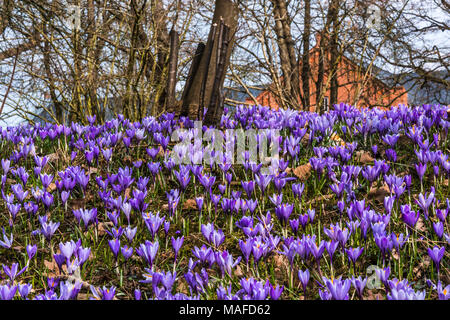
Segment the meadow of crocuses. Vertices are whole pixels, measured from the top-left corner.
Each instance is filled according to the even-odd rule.
[[[0,299],[17,299],[228,299],[349,300],[450,299],[449,253],[450,167],[449,121],[447,107],[436,105],[363,110],[341,103],[325,115],[291,110],[275,111],[266,107],[237,107],[233,112],[225,110],[220,129],[279,129],[279,157],[271,159],[269,172],[263,173],[263,163],[250,161],[248,152],[244,153],[244,164],[238,164],[225,157],[219,163],[194,161],[200,155],[191,148],[174,148],[171,134],[179,128],[193,132],[194,122],[186,118],[175,119],[173,114],[145,118],[140,122],[131,122],[120,115],[102,125],[97,124],[95,117],[87,117],[86,124],[54,125],[23,125],[1,129],[1,185],[2,197],[0,221]],[[172,156],[174,152],[184,153],[193,163],[176,164]],[[205,142],[200,150],[208,149]]]

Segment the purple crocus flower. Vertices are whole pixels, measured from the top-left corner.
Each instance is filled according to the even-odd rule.
[[[255,176],[255,180],[263,195],[264,195],[265,191],[267,187],[271,181],[272,180],[272,176],[270,175],[259,174]]]
[[[140,244],[140,246],[135,250],[139,254],[138,255],[145,259],[147,263],[151,266],[152,266],[159,248],[159,242],[156,240],[155,242],[151,242],[147,240],[146,240],[144,244]]]
[[[58,267],[60,275],[62,272],[62,267],[65,263],[66,264],[67,259],[65,258],[63,254],[54,254],[53,257]]]
[[[449,300],[450,298],[450,284],[448,285],[444,288],[442,288],[442,285],[441,281],[438,281],[437,288],[438,296],[439,300]]]
[[[256,238],[253,242],[252,252],[255,264],[258,264],[261,257],[267,253],[268,246],[259,238]]]
[[[284,286],[280,286],[278,285],[275,287],[271,285],[270,288],[270,296],[271,300],[278,300],[282,293],[284,289]]]
[[[89,248],[84,248],[80,246],[80,248],[79,246],[76,253],[78,256],[79,260],[80,268],[82,268],[83,264],[87,261],[91,253],[91,249]]]
[[[329,291],[331,295],[331,300],[348,300],[349,298],[348,292],[350,288],[351,282],[349,279],[343,280],[342,281],[340,277],[336,279],[330,278],[332,279],[328,279],[325,277],[323,277],[323,280]]]
[[[404,178],[405,183],[406,187],[406,188],[408,191],[409,194],[410,192],[410,190],[412,182],[412,176],[410,175],[405,175]]]
[[[398,234],[392,233],[391,236],[391,240],[393,244],[393,245],[397,250],[398,251],[401,249],[406,242],[409,236],[406,236],[406,239],[403,233]]]
[[[39,216],[39,221],[41,225],[41,227],[40,231],[48,241],[50,241],[52,236],[58,228],[60,224],[60,222],[51,222],[53,221],[48,222],[47,216],[42,216],[44,217]]]
[[[120,252],[120,240],[116,239],[113,239],[108,241],[109,246],[114,255],[114,256],[117,261],[119,250]]]
[[[128,226],[124,229],[123,233],[128,240],[130,244],[131,244],[137,232],[137,227],[133,228],[132,228],[129,226]]]
[[[132,256],[133,252],[133,247],[128,247],[127,245],[123,245],[125,246],[121,247],[121,252],[125,260],[127,260]]]
[[[222,230],[220,229],[218,230],[213,230],[210,236],[209,242],[214,245],[214,246],[216,249],[224,242],[225,238],[225,236]]]
[[[16,204],[11,204],[7,203],[7,206],[8,210],[12,217],[12,222],[15,222],[17,215],[21,208],[21,204],[20,203]]]
[[[101,150],[105,160],[107,161],[105,162],[109,162],[112,156],[112,148],[105,148]]]
[[[0,300],[12,300],[14,297],[17,291],[18,287],[15,285],[12,286],[8,284],[4,285],[0,285]]]
[[[325,242],[325,247],[327,251],[330,258],[330,262],[332,266],[333,264],[333,256],[339,244],[339,242],[334,240],[330,240],[332,241]]]
[[[374,156],[376,156],[378,152],[378,146],[376,145],[372,145],[371,148],[372,151]]]
[[[254,181],[252,180],[250,181],[241,181],[241,184],[249,199],[250,198],[251,198],[255,185]]]
[[[11,164],[10,160],[6,159],[2,159],[1,162],[2,168],[5,175],[9,172],[10,168],[10,164]]]
[[[7,275],[11,282],[15,282],[13,281],[26,270],[28,266],[26,266],[19,271],[18,269],[19,265],[18,263],[13,263],[11,267],[11,268],[4,264],[3,265],[3,270],[6,275]]]
[[[362,253],[364,249],[364,247],[360,247],[362,248],[356,247],[358,248],[353,248],[345,249],[345,251],[348,257],[349,261],[351,261],[353,264],[355,269],[356,262]]]
[[[283,225],[286,225],[292,212],[294,208],[294,205],[292,204],[285,203],[278,206],[276,207],[275,212],[276,215]]]
[[[170,227],[170,221],[165,221],[164,224],[164,228],[165,236],[167,237]]]
[[[292,190],[295,196],[296,196],[300,201],[305,187],[306,186],[302,183],[294,184],[296,183],[292,184]]]
[[[324,290],[319,289],[319,295],[322,301],[323,300],[331,300],[332,297],[331,296],[330,292],[327,290],[326,289]]]
[[[308,269],[304,270],[306,271],[299,270],[298,272],[298,276],[300,281],[302,285],[304,295],[306,295],[306,291],[307,285],[309,281],[310,277],[310,273]]]
[[[205,263],[209,261],[211,253],[214,256],[212,249],[206,246],[207,245],[202,245],[202,247],[201,248],[195,247],[192,250],[193,255],[202,263]]]
[[[299,219],[299,221],[302,226],[303,230],[305,230],[309,220],[309,216],[306,214],[302,215],[300,215],[298,219]]]
[[[52,175],[44,174],[40,174],[40,179],[42,183],[44,190],[48,188],[48,186],[52,183],[54,176]]]
[[[0,246],[7,249],[11,248],[11,247],[13,243],[13,234],[11,233],[9,238],[6,236],[4,228],[3,229],[3,241],[0,240]]]
[[[430,248],[427,249],[428,254],[433,261],[436,267],[438,276],[439,278],[439,275],[440,263],[444,255],[445,251],[445,247],[442,247],[434,246],[432,249]]]
[[[367,282],[367,277],[363,279],[359,275],[357,279],[353,276],[351,280],[351,282],[354,288],[355,288],[358,295],[359,299],[363,300],[363,292]]]
[[[152,237],[152,240],[154,240],[155,236],[163,223],[165,219],[164,217],[160,217],[158,211],[155,215],[151,212],[142,213],[142,215],[143,219],[144,217],[144,221]]]
[[[91,285],[90,288],[91,291],[94,297],[89,298],[92,300],[113,300],[115,295],[115,291],[117,289],[113,286],[112,286],[109,288],[108,288],[104,286],[101,288],[95,288],[95,287]]]
[[[410,228],[414,229],[415,226],[419,218],[420,214],[419,212],[412,211],[409,206],[410,205],[402,205],[401,207],[402,219]]]
[[[250,256],[252,252],[253,242],[253,241],[251,238],[244,241],[241,239],[239,239],[239,246],[242,252],[245,259],[246,265],[248,265]]]
[[[219,184],[217,187],[219,188],[219,192],[223,195],[227,189],[227,186],[224,184]]]
[[[11,186],[11,190],[12,190],[16,197],[19,201],[19,202],[23,203],[23,202],[27,196],[28,195],[28,191],[24,191],[22,185],[20,184],[16,184]]]
[[[70,195],[70,191],[65,191],[65,190],[61,192],[61,200],[64,205],[67,201]]]
[[[50,193],[46,191],[45,191],[43,195],[41,200],[44,205],[46,209],[47,211],[53,203],[54,199],[53,195]]]
[[[27,283],[23,284],[19,284],[18,288],[20,295],[23,299],[27,299],[27,297],[31,291],[32,287],[32,285],[31,285]]]
[[[197,207],[200,213],[202,210],[203,205],[204,201],[204,198],[202,197],[196,197],[195,199]]]
[[[436,209],[436,215],[441,222],[444,223],[446,220],[449,210],[450,209]],[[447,200],[448,202],[448,199]]]
[[[72,256],[77,248],[76,243],[72,241],[71,241],[64,243],[60,243],[59,246],[61,254],[67,259],[67,261],[71,259]]]
[[[415,292],[412,288],[400,289],[398,290],[394,288],[387,295],[387,299],[390,300],[424,300],[426,295],[425,290],[421,292]]]
[[[426,164],[418,163],[420,164],[415,164],[415,166],[416,170],[422,184],[423,176],[424,176],[427,169],[427,164],[425,163]]]
[[[173,189],[169,191],[171,192],[166,192],[166,193],[168,200],[169,211],[171,215],[174,215],[180,199],[180,195],[178,190],[177,189]]]
[[[386,288],[389,288],[388,284],[387,280],[388,281],[390,274],[390,267],[386,267],[388,268],[382,269],[379,268],[375,269],[376,275],[380,281],[382,281]]]
[[[189,171],[183,171],[180,167],[180,171],[176,171],[175,169],[174,173],[177,178],[179,183],[180,183],[181,190],[184,191],[187,187],[189,183],[191,178],[190,179]]]
[[[307,212],[307,214],[309,218],[310,223],[312,224],[314,220],[315,214],[315,209],[308,209]]]
[[[284,251],[280,252],[281,254],[285,255],[289,262],[292,270],[293,267],[295,258],[297,254],[297,242],[291,241],[293,242],[286,242],[286,240],[284,244],[282,244],[282,246]]]
[[[131,204],[129,202],[125,202],[125,200],[121,206],[121,209],[127,219],[128,224],[130,224],[130,216],[132,208]]]
[[[290,219],[289,222],[290,225],[292,230],[293,230],[294,234],[297,235],[299,227],[300,221],[298,218],[296,219]]]
[[[395,162],[397,159],[397,154],[395,150],[393,149],[387,149],[385,152],[386,158],[390,161]]]
[[[95,208],[91,209],[80,209],[80,216],[84,223],[85,229],[86,231],[88,227],[88,226],[91,222],[94,223],[96,222],[97,216],[97,209]]]
[[[316,261],[319,268],[320,270],[320,260],[322,256],[325,249],[325,243],[327,243],[323,240],[321,241],[319,245],[318,246],[314,240],[310,240],[309,243],[309,248],[311,253],[314,257]]]
[[[162,272],[161,275],[161,282],[165,289],[169,291],[171,291],[171,290],[176,279],[177,272],[172,273],[169,271],[165,272],[167,273]]]
[[[37,245],[33,245],[29,244],[26,247],[26,249],[28,257],[28,261],[32,261],[31,260],[35,255],[37,251]]]
[[[442,239],[444,232],[444,225],[442,221],[437,221],[439,222],[433,222],[433,228],[435,232],[439,239]]]
[[[134,293],[135,300],[141,300],[141,295],[142,297],[141,290],[137,289],[136,289],[135,288]]]
[[[172,247],[174,251],[175,255],[175,259],[174,257],[175,262],[176,262],[178,254],[178,253],[182,245],[184,240],[184,236],[181,237],[177,238],[172,237],[171,239]]]
[[[408,281],[407,279],[403,279],[401,282],[399,279],[395,278],[392,280],[387,280],[388,286],[391,290],[395,288],[396,289],[398,290],[403,289],[407,289],[409,286]]]
[[[221,252],[219,251],[215,253],[214,254],[216,263],[218,264],[222,272],[222,276],[226,273],[231,276],[232,276],[232,268],[234,268],[240,262],[242,257],[238,257],[237,259],[233,259],[232,255],[227,252],[229,251],[225,250]]]
[[[424,211],[425,219],[428,220],[428,209],[435,199],[435,192],[434,187],[431,187],[431,191],[428,195],[428,193],[425,194],[425,196],[421,193],[419,194],[418,199],[419,200],[415,200],[416,204],[418,204],[420,208]]]

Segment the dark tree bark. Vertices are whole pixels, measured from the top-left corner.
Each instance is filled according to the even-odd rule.
[[[198,45],[189,70],[188,75],[183,92],[182,99],[181,115],[184,116],[188,116],[188,114],[187,109],[188,111],[189,106],[186,104],[187,100],[186,98],[192,86],[194,78],[196,78],[196,74],[199,68],[200,63],[205,49],[205,45],[202,41]],[[183,111],[186,111],[184,114]]]
[[[339,5],[338,1],[333,1],[330,8],[330,13],[332,24],[332,33],[330,41],[330,61],[329,65],[330,67],[329,76],[331,77],[330,84],[330,106],[338,103],[338,88],[339,86],[337,73],[338,71],[338,66],[340,57],[338,49],[339,25],[338,19],[339,9]]]
[[[302,92],[303,90],[302,99],[303,110],[309,111],[310,105],[310,86],[309,84],[311,75],[310,64],[310,47],[311,25],[311,0],[305,0],[304,25],[304,30],[302,38],[303,42],[302,68],[301,76],[302,82]]]
[[[226,53],[229,45],[228,38],[229,28],[223,24],[223,21],[221,21],[219,29],[219,34],[217,51],[217,55],[218,59],[216,68],[215,77],[212,94],[209,106],[207,112],[205,116],[205,125],[209,126],[214,125],[219,126],[224,107],[223,100],[222,88],[222,84],[221,79],[223,78],[225,71],[224,67],[226,62]]]
[[[165,83],[164,78],[165,73],[164,68],[166,67],[167,59],[170,49],[170,38],[169,33],[167,27],[167,13],[164,9],[162,0],[153,1],[155,6],[153,12],[155,27],[157,35],[157,65],[155,70],[156,74],[155,78],[158,85],[163,86],[161,90],[157,105],[161,108],[165,103],[167,94],[167,90],[164,86]],[[152,115],[156,115],[155,111]],[[152,109],[156,111],[155,108]]]
[[[56,118],[56,120],[59,124],[63,123],[63,107],[62,103],[58,99],[57,92],[57,88],[55,84],[54,78],[51,65],[51,55],[52,49],[50,41],[51,35],[53,31],[49,28],[48,24],[50,24],[45,20],[43,20],[42,25],[42,30],[44,34],[49,35],[47,39],[44,39],[43,47],[42,48],[44,71],[47,78],[49,92],[51,97],[52,102],[52,106],[54,110],[54,114]],[[45,17],[49,20],[53,17],[53,13],[49,11],[49,16]]]
[[[225,57],[224,70],[228,68],[229,61],[232,51],[235,33],[237,28],[238,11],[238,7],[232,0],[216,0],[210,35],[206,44],[204,52],[212,51],[211,58],[207,54],[203,54],[197,71],[194,76],[188,92],[186,93],[181,114],[186,115],[193,119],[198,117],[201,105],[205,106],[209,106],[212,94],[213,83],[215,79],[217,55],[218,35],[217,31],[213,40],[214,29],[213,25],[219,23],[222,17],[224,23],[230,30],[228,34],[228,46]],[[220,80],[220,83],[223,84],[225,77],[225,71]],[[203,83],[205,83],[204,89],[202,93]],[[204,82],[205,76],[207,80]]]
[[[213,54],[213,49],[215,45],[216,40],[220,41],[220,39],[216,39],[217,29],[218,31],[217,23],[213,23],[211,27],[211,31],[209,35],[208,43],[210,44],[207,50],[204,55],[208,70],[211,66],[211,61]],[[206,84],[208,80],[209,73],[205,73],[201,83],[200,98],[200,103],[199,107],[197,111],[197,119],[203,119],[205,107],[206,99],[205,101],[206,89]],[[217,46],[221,44],[218,41]]]
[[[287,91],[287,95],[289,103],[292,108],[297,108],[301,98],[300,91],[300,81],[299,64],[295,52],[294,41],[291,33],[290,20],[289,14],[287,8],[287,0],[271,0],[273,5],[274,5],[275,31],[277,38],[277,42],[280,53],[281,68],[283,73],[283,81]]]
[[[170,44],[169,65],[169,69],[167,81],[167,93],[165,105],[165,111],[173,112],[175,105],[175,91],[177,75],[178,56],[179,46],[179,34],[175,30],[171,30],[170,35]]]
[[[93,115],[93,112],[101,123],[104,116],[99,112],[98,104],[97,95],[98,67],[98,56],[100,52],[97,48],[99,39],[97,38],[95,6],[93,0],[88,0],[87,13],[88,22],[87,29],[86,53],[87,57],[87,71],[88,77],[87,81],[88,87],[85,94],[86,106],[87,111],[88,115]]]
[[[323,107],[323,100],[326,89],[324,86],[325,60],[329,61],[330,39],[330,34],[329,30],[334,16],[333,8],[337,8],[340,0],[330,0],[329,8],[328,8],[326,20],[324,28],[321,33],[320,37],[318,67],[318,75],[316,83],[316,111],[321,114],[324,112]]]

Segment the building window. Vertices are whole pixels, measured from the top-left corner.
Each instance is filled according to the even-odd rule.
[[[323,106],[324,109],[323,110],[329,111],[329,99],[328,97],[324,97]]]

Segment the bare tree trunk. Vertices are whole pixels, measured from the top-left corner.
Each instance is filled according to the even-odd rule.
[[[56,87],[52,70],[51,63],[51,44],[49,39],[53,37],[51,35],[53,31],[48,29],[47,21],[43,20],[42,27],[43,33],[47,35],[47,37],[44,41],[43,52],[42,50],[43,56],[43,63],[45,72],[47,79],[48,87],[52,102],[53,107],[49,109],[54,111],[55,116],[58,123],[63,123],[63,107],[61,103],[58,99],[56,91]],[[50,13],[50,18],[51,20],[52,13]]]
[[[96,88],[97,82],[97,70],[96,63],[97,65],[96,48],[97,37],[96,18],[94,0],[88,0],[87,4],[87,36],[86,47],[87,69],[87,82],[88,86],[85,95],[87,114],[91,115],[95,114],[99,120],[100,116],[97,111],[98,111],[97,98],[97,92]]]
[[[215,81],[214,81],[212,94],[210,102],[205,118],[205,125],[209,126],[214,125],[219,126],[224,107],[223,101],[222,86],[223,82],[220,80],[223,78],[225,71],[224,67],[226,62],[226,54],[228,47],[228,36],[229,28],[223,24],[223,21],[221,21],[219,29],[219,34],[217,52],[217,63],[215,75]]]
[[[295,50],[294,43],[291,32],[289,12],[288,13],[286,0],[271,0],[274,6],[275,29],[280,56],[281,67],[284,78],[284,84],[288,92],[288,100],[291,107],[297,108],[300,101],[300,81],[299,64],[295,54]]]
[[[191,64],[183,92],[182,99],[182,104],[180,112],[182,116],[188,116],[189,105],[185,103],[188,102],[186,98],[188,93],[189,93],[193,83],[193,81],[196,77],[196,73],[198,72],[199,66],[203,56],[205,48],[205,44],[201,41],[197,46],[196,51]]]
[[[339,23],[338,21],[339,5],[338,1],[333,1],[330,8],[330,13],[332,24],[333,30],[330,41],[330,60],[329,67],[330,65],[329,77],[331,77],[330,86],[330,100],[329,105],[338,104],[338,88],[339,86],[337,73],[338,71],[339,58],[340,58],[338,50]]]
[[[163,6],[163,1],[161,0],[154,1],[154,6],[153,12],[157,44],[157,57],[155,75],[154,79],[158,87],[156,94],[157,100],[156,100],[152,110],[152,115],[156,116],[158,108],[163,108],[167,97],[167,88],[165,87],[166,81],[164,81],[166,74],[167,59],[170,49],[170,37],[167,28],[167,13]]]
[[[316,84],[316,112],[323,113],[323,101],[326,90],[324,86],[325,62],[325,58],[328,62],[330,43],[329,29],[332,22],[332,18],[334,17],[333,8],[337,8],[339,0],[330,0],[329,8],[328,8],[326,20],[324,28],[321,33],[320,39],[319,50],[318,73]]]
[[[302,69],[301,77],[302,81],[302,92],[303,90],[302,99],[303,108],[305,111],[309,111],[310,105],[310,86],[309,84],[311,75],[310,64],[310,46],[311,24],[311,0],[305,0],[304,24],[303,41]]]
[[[179,35],[176,31],[172,29],[170,33],[170,44],[169,65],[169,69],[167,81],[167,93],[165,105],[165,110],[172,113],[175,108],[175,91],[177,76],[178,55],[179,47]]]
[[[211,99],[213,83],[215,79],[217,52],[213,49],[217,48],[218,41],[217,40],[218,35],[217,33],[213,42],[211,38],[214,30],[213,25],[218,23],[222,17],[225,25],[229,27],[230,31],[228,35],[228,40],[229,44],[227,50],[225,59],[224,70],[227,69],[233,46],[234,36],[237,26],[238,10],[238,6],[230,0],[216,0],[214,13],[212,22],[212,26],[210,30],[210,36],[206,45],[204,52],[211,50],[212,54],[211,58],[209,60],[207,55],[203,54],[197,71],[195,74],[188,92],[186,92],[185,100],[183,102],[183,106],[182,115],[187,115],[191,118],[197,118],[200,104],[209,105]],[[204,91],[202,94],[202,84],[205,77],[206,77],[206,84],[204,87]],[[225,76],[225,72],[222,76],[221,83],[223,83]]]
[[[217,30],[217,23],[213,23],[211,27],[211,31],[209,35],[208,43],[210,44],[207,51],[206,50],[204,56],[206,63],[208,71],[211,66],[211,61],[213,54],[213,49],[215,46]],[[197,112],[196,119],[203,119],[205,107],[206,100],[205,99],[206,89],[206,85],[208,78],[209,73],[205,73],[201,83],[200,100],[200,104]],[[217,46],[221,45],[217,42]]]

